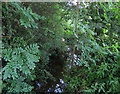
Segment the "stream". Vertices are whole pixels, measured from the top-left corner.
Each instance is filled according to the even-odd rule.
[[[69,51],[68,55],[67,60],[65,63],[63,68],[61,67],[60,69],[60,65],[58,69],[58,66],[54,66],[54,72],[55,70],[54,75],[56,79],[56,81],[49,80],[46,82],[49,82],[45,85],[41,85],[38,81],[36,84],[37,86],[36,90],[37,92],[41,92],[41,87],[42,88],[42,92],[43,91],[47,93],[51,92],[58,93],[62,93],[67,85],[67,83],[65,83],[63,79],[64,79],[64,73],[69,71],[71,68],[71,64],[72,60],[69,58],[71,58],[71,54]],[[76,62],[77,59],[77,56],[78,55],[74,54],[74,67]],[[69,47],[68,50],[70,49]]]

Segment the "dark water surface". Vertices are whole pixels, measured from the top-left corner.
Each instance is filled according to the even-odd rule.
[[[59,61],[59,62],[54,63],[53,64],[50,68],[52,69],[52,73],[53,75],[56,79],[56,81],[54,81],[49,79],[48,81],[47,79],[47,84],[45,84],[43,85],[38,82],[36,82],[36,85],[38,85],[34,87],[37,87],[35,91],[38,92],[44,92],[48,93],[51,92],[58,93],[62,93],[67,85],[67,83],[65,83],[63,79],[64,79],[64,77],[65,73],[71,69],[71,61],[70,56],[71,58],[71,53],[68,53],[68,56],[66,62],[65,62],[60,61],[62,62]],[[75,58],[74,62],[77,62],[75,60],[77,59],[77,55],[74,54],[74,58]],[[61,62],[60,64],[58,63]]]

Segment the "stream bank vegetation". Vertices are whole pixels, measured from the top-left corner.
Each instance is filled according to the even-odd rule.
[[[120,2],[79,2],[75,3],[69,2],[47,2],[38,3],[32,2],[2,2],[2,55],[1,59],[2,63],[2,94],[12,92],[14,93],[19,92],[49,92],[62,93],[66,92],[87,93],[85,92],[94,93],[113,93],[120,92],[120,14]]]

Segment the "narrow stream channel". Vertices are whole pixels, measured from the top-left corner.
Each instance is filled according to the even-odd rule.
[[[51,92],[58,93],[62,93],[67,85],[67,83],[65,83],[63,79],[64,79],[64,73],[69,71],[71,68],[71,64],[72,60],[69,58],[71,58],[71,54],[69,51],[68,54],[67,60],[64,65],[63,67],[59,66],[55,66],[55,64],[53,70],[54,68],[54,75],[56,79],[56,81],[49,80],[46,82],[49,82],[45,85],[41,85],[38,81],[36,84],[37,86],[36,91],[38,92],[42,92],[40,91],[44,92],[43,91],[47,93]],[[75,58],[74,63],[74,67],[75,65],[75,63],[77,59],[77,55],[75,53],[74,55],[74,60]],[[68,50],[70,49],[69,47]]]

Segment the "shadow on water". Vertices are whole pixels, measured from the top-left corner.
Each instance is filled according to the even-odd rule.
[[[49,70],[48,70],[53,76],[53,78],[54,76],[56,80],[55,81],[52,79],[53,80],[49,79],[48,79],[46,84],[43,85],[38,82],[36,82],[37,87],[36,85],[35,88],[36,86],[35,92],[44,92],[46,93],[51,92],[58,93],[62,93],[67,85],[68,84],[63,82],[65,81],[63,81],[65,73],[69,71],[71,68],[71,58],[70,60],[71,56],[71,53],[69,52],[67,52],[67,57],[63,54],[60,53],[56,51],[56,53],[53,53],[55,54],[50,56],[50,61],[48,67],[49,65]],[[74,58],[77,59],[77,55],[74,54]],[[75,60],[74,62],[76,62]]]
[[[34,86],[35,87],[34,91],[37,92],[46,92],[44,93],[52,92],[59,93],[63,92],[64,88],[68,85],[65,83],[64,84],[63,78],[64,80],[64,75],[63,77],[65,70],[66,63],[67,61],[67,57],[69,57],[65,55],[66,53],[65,54],[58,51],[55,51],[54,54],[53,54],[48,58],[50,58],[49,61],[49,65],[48,63],[49,69],[46,71],[49,71],[53,76],[54,78],[55,76],[55,81],[52,79],[48,79],[46,84],[41,84],[38,80],[38,83],[36,80],[35,84],[36,83]]]

